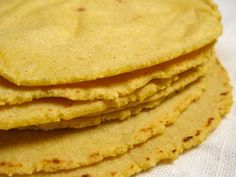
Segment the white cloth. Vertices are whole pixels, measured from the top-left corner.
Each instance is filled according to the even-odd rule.
[[[231,83],[234,88],[233,92],[234,98],[234,104],[229,114],[225,118],[220,125],[208,138],[205,142],[197,147],[181,155],[177,160],[170,164],[163,164],[156,167],[137,176],[142,177],[236,177],[236,0],[214,0],[218,5],[223,17],[224,34],[220,38],[216,47],[217,54],[223,64],[227,70],[229,74],[231,79]]]

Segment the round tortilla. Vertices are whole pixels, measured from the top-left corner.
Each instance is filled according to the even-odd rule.
[[[217,8],[211,0],[148,0],[150,1],[136,0],[129,1],[123,0],[103,0],[99,1],[89,0],[78,0],[60,1],[52,0],[46,1],[38,0],[30,1],[14,0],[7,3],[0,0],[0,74],[5,78],[18,85],[37,86],[74,83],[112,76],[156,65],[196,50],[211,43],[217,39],[221,33],[222,29],[220,20],[221,18]]]

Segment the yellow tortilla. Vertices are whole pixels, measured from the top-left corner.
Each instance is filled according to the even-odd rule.
[[[67,98],[73,100],[93,100],[97,99],[112,100],[116,99],[116,98],[125,96],[144,86],[149,82],[154,79],[163,79],[163,84],[159,86],[163,88],[168,85],[165,80],[190,69],[198,66],[202,64],[212,57],[212,46],[208,46],[200,50],[192,52],[192,53],[175,59],[165,63],[155,66],[119,75],[111,77],[100,79],[94,81],[90,81],[72,84],[52,86],[38,87],[31,87],[17,86],[0,77],[0,105],[11,104],[9,105],[20,104],[31,101],[34,99],[49,97],[58,97]]]
[[[71,0],[65,1],[51,0],[47,1],[37,0],[31,1],[13,0],[6,3],[0,0],[0,72],[3,77],[19,85],[33,86],[74,83],[112,76],[156,65],[196,50],[209,44],[216,40],[221,33],[221,18],[217,8],[213,2],[209,0],[148,0],[150,1],[136,0],[129,1],[105,0],[98,1],[90,0]]]
[[[174,122],[182,112],[188,107],[190,103],[199,98],[203,91],[204,86],[201,82],[197,82],[178,94],[177,94],[164,102],[155,109],[145,112],[143,112],[132,118],[122,121],[115,121],[92,128],[79,130],[77,129],[69,129],[49,131],[21,131],[23,130],[0,131],[0,165],[1,163],[0,173],[11,174],[28,174],[39,171],[54,171],[62,169],[70,169],[82,166],[86,166],[92,164],[100,162],[105,158],[118,156],[125,153],[135,145],[143,142],[155,135],[163,132],[166,124]]]
[[[116,98],[115,102],[100,100],[79,102],[71,101],[63,99],[47,99],[37,100],[32,102],[19,105],[11,106],[3,106],[0,110],[0,129],[9,129],[34,125],[50,123],[54,122],[58,122],[62,120],[69,120],[74,118],[83,117],[88,117],[118,110],[130,106],[134,106],[141,103],[153,101],[163,96],[163,92],[159,92],[159,82],[154,80],[149,83],[143,87],[137,90],[133,93],[125,97]],[[203,75],[203,69],[199,68],[195,68],[197,69],[190,70],[182,74],[184,76],[189,76],[191,79],[182,79],[185,81],[178,83],[177,81],[173,89],[176,90],[190,83],[198,78]]]
[[[31,176],[52,177],[68,177],[66,176],[75,177],[112,177],[116,176],[123,177],[128,177],[140,172],[148,169],[156,165],[160,160],[177,158],[180,153],[199,144],[209,136],[210,132],[214,130],[220,122],[223,116],[229,111],[232,104],[232,88],[229,83],[229,79],[226,72],[222,66],[215,60],[211,65],[208,71],[209,72],[203,81],[206,83],[206,90],[200,98],[199,100],[189,106],[180,116],[175,123],[167,128],[163,134],[154,137],[139,146],[136,146],[124,155],[106,160],[98,164],[72,170],[53,173],[39,173]]]
[[[53,123],[39,125],[27,127],[23,127],[23,129],[37,129],[48,130],[64,128],[81,128],[102,124],[100,123],[105,122],[113,120],[123,120],[135,115],[139,114],[142,110],[153,108],[157,106],[174,94],[179,91],[183,89],[188,85],[196,81],[203,74],[200,72],[193,72],[191,73],[184,73],[187,75],[181,77],[178,81],[167,88],[165,90],[157,92],[157,93],[140,103],[129,104],[124,108],[120,110],[108,109],[108,111],[106,111],[100,115],[89,117],[81,117],[69,120],[62,121]]]

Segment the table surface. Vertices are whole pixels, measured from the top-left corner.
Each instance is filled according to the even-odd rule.
[[[236,177],[236,103],[236,89],[233,90],[234,99],[234,103],[230,113],[227,115],[220,125],[208,138],[205,142],[197,147],[181,155],[178,159],[174,161],[170,164],[161,164],[154,168],[146,172],[140,174],[138,177],[207,177]],[[223,22],[224,30],[223,34],[220,38],[216,46],[216,52],[222,63],[227,70],[230,76],[231,83],[235,89],[236,87],[236,0],[214,0],[218,5],[223,17]]]

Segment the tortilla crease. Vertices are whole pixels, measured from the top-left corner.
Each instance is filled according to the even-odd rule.
[[[132,94],[126,97],[118,98],[115,103],[110,102],[102,100],[93,101],[89,102],[76,102],[67,100],[53,99],[47,100],[43,99],[25,104],[12,106],[7,106],[0,108],[1,113],[0,116],[0,129],[4,130],[9,129],[28,126],[33,125],[44,124],[48,123],[59,122],[63,120],[68,120],[81,117],[87,117],[96,116],[105,113],[113,112],[122,109],[126,107],[135,106],[139,104],[147,102],[154,101],[164,96],[168,92],[162,91],[158,92],[158,81],[153,80],[149,84],[138,90]],[[203,75],[204,68],[200,67],[192,70],[186,71],[186,73],[182,73],[179,77],[183,76],[183,79],[174,83],[173,87],[169,87],[169,89],[177,90],[178,88],[180,89]],[[188,77],[185,80],[185,76],[190,76]]]
[[[88,165],[100,162],[105,158],[118,156],[125,153],[135,145],[145,142],[148,139],[157,134],[163,133],[167,124],[173,123],[178,117],[190,104],[201,96],[204,90],[204,85],[200,82],[196,82],[183,91],[168,99],[155,109],[141,113],[132,118],[122,121],[115,121],[88,129],[69,129],[49,131],[24,131],[20,130],[0,131],[0,165],[1,163],[0,173],[11,174],[28,174],[40,171],[53,171],[69,169]]]
[[[20,104],[31,101],[34,99],[49,97],[58,97],[67,98],[71,100],[93,100],[97,99],[112,100],[116,99],[116,98],[125,96],[144,86],[149,82],[154,79],[163,79],[163,86],[159,87],[164,87],[165,80],[192,68],[196,67],[202,64],[212,57],[212,46],[208,46],[199,50],[172,60],[168,62],[162,64],[147,68],[111,77],[90,81],[79,83],[63,85],[52,86],[38,87],[31,87],[17,86],[0,77],[0,105],[10,104],[8,105]]]
[[[69,120],[52,123],[32,126],[20,128],[21,129],[33,129],[50,130],[64,128],[84,128],[90,126],[98,125],[102,123],[103,122],[105,122],[113,120],[123,120],[135,115],[136,115],[142,111],[148,109],[153,108],[157,106],[167,99],[171,96],[185,88],[188,85],[194,82],[200,78],[198,77],[201,77],[203,73],[201,72],[193,72],[191,73],[185,73],[185,75],[182,75],[178,81],[166,89],[158,92],[152,96],[148,98],[141,103],[133,103],[129,104],[122,109],[122,108],[117,110],[113,109],[109,109],[100,115],[89,117],[82,117],[76,118]]]
[[[229,79],[225,70],[217,60],[216,60],[211,64],[208,75],[203,79],[206,84],[206,90],[200,98],[199,100],[191,104],[180,116],[175,123],[167,128],[163,134],[154,137],[140,145],[135,147],[125,154],[117,157],[105,160],[98,164],[72,170],[64,171],[53,173],[36,173],[30,177],[38,176],[57,177],[64,177],[68,176],[73,177],[105,177],[112,177],[116,176],[123,177],[128,177],[154,166],[160,161],[166,159],[176,159],[183,151],[191,148],[199,144],[209,136],[209,135],[218,125],[221,121],[223,116],[229,111],[232,104],[232,88],[229,83]],[[23,175],[18,177],[24,177]]]
[[[221,22],[221,17],[215,4],[209,0],[173,0],[169,1],[163,0],[151,0],[147,1],[139,0],[126,1],[104,0],[97,1],[91,0],[73,0],[63,1],[53,0],[47,1],[37,0],[31,1],[13,0],[8,3],[0,2],[0,72],[3,77],[18,85],[37,86],[74,83],[102,78],[116,75],[156,65],[165,62],[182,55],[189,53],[209,44],[216,40],[222,32]]]

